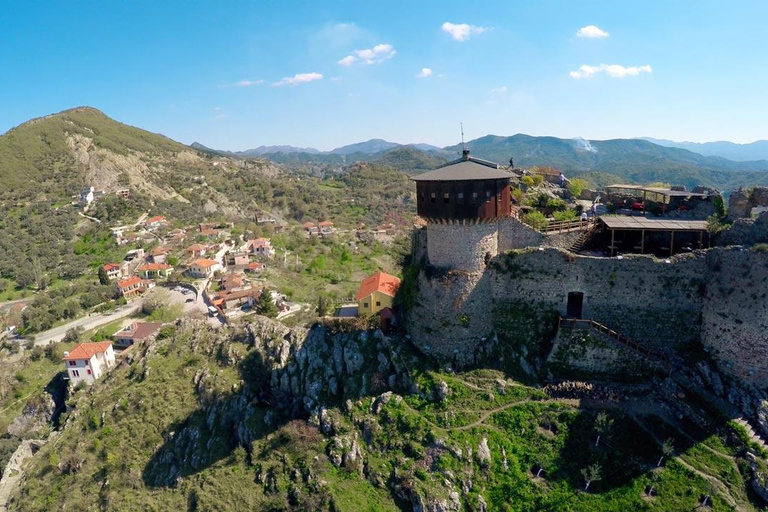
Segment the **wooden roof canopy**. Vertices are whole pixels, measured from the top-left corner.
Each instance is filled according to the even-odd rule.
[[[411,178],[415,182],[431,181],[466,181],[485,180],[510,179],[513,175],[496,163],[470,156],[469,150],[464,150],[462,157],[446,164],[434,170],[417,175]]]

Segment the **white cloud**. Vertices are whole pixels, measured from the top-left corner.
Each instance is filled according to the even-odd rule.
[[[256,80],[245,79],[229,84],[220,85],[220,88],[229,88],[233,87],[238,88],[245,88],[260,85],[264,83],[264,80]]]
[[[425,78],[429,77],[433,75],[433,73],[432,69],[428,68],[422,68],[420,72],[414,77],[419,78]]]
[[[297,74],[292,77],[286,77],[279,81],[272,84],[274,86],[279,86],[288,85],[295,86],[301,83],[306,83],[317,80],[321,80],[324,76],[322,74],[314,72],[309,73],[301,73]]]
[[[609,37],[609,33],[605,31],[594,25],[589,25],[581,28],[577,31],[576,36],[582,38],[605,38]]]
[[[451,35],[454,40],[462,42],[468,40],[471,35],[484,33],[483,32],[489,29],[483,27],[475,26],[467,24],[454,24],[446,21],[441,27],[441,30]]]
[[[355,50],[352,54],[345,57],[338,61],[338,64],[345,66],[349,66],[355,63],[372,64],[383,62],[391,58],[396,54],[396,51],[391,44],[379,44],[369,49]]]
[[[637,76],[642,73],[652,73],[652,67],[649,65],[624,67],[626,66],[613,64],[613,65],[601,64],[597,66],[583,65],[577,70],[569,73],[571,77],[576,79],[587,78],[599,73],[604,72],[609,76],[613,78],[623,78],[629,76]]]
[[[493,93],[505,93],[507,92],[507,88],[506,86],[502,86],[500,87],[492,88],[490,92]]]

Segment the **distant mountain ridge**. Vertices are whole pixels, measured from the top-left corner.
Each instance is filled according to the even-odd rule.
[[[661,146],[685,149],[698,153],[705,156],[717,156],[736,161],[768,160],[768,140],[759,140],[751,143],[743,144],[734,143],[729,141],[718,141],[701,143],[691,142],[678,142],[665,139],[656,139],[648,137],[642,137],[641,140],[645,140]]]

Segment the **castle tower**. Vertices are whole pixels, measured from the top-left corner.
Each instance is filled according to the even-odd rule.
[[[462,157],[435,170],[412,177],[417,187],[417,212],[427,223],[427,255],[430,265],[474,272],[482,270],[487,260],[498,253],[498,242],[499,220],[510,215],[510,173],[497,164],[470,156],[469,150],[464,150]]]

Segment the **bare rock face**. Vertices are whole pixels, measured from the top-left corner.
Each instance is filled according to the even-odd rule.
[[[755,206],[768,205],[768,187],[756,187],[750,190],[741,188],[731,193],[729,200],[729,204],[728,215],[731,220],[735,220],[741,218],[750,218],[752,208]]]
[[[12,436],[19,437],[39,434],[50,422],[56,410],[56,405],[52,397],[49,394],[45,393],[30,400],[22,411],[7,428],[7,433]]]
[[[486,468],[490,465],[491,459],[491,452],[489,447],[487,438],[484,437],[478,447],[477,453],[477,457],[479,462],[482,467]]]

